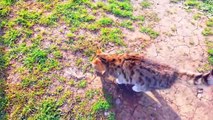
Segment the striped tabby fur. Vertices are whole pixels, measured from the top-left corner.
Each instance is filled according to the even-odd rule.
[[[96,71],[103,74],[107,73],[115,77],[118,84],[129,84],[133,85],[132,90],[136,92],[143,92],[156,89],[163,89],[171,87],[175,82],[176,80],[180,79],[189,80],[193,80],[195,85],[201,85],[199,84],[208,85],[213,85],[213,69],[211,72],[204,74],[200,73],[196,74],[194,73],[182,72],[174,68],[167,65],[156,62],[148,59],[143,56],[136,54],[106,54],[98,52],[96,56],[92,63]]]

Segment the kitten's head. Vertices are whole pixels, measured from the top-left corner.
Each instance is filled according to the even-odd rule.
[[[114,73],[117,68],[120,67],[121,61],[121,59],[119,59],[119,55],[113,54],[105,54],[100,51],[97,51],[95,59],[92,62],[92,64],[96,71],[97,72],[103,74],[106,72]]]

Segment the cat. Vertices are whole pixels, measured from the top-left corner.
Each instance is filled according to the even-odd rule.
[[[132,90],[136,92],[144,92],[158,89],[162,89],[169,88],[174,84],[176,80],[180,79],[189,80],[193,80],[194,85],[204,85],[206,86],[213,85],[213,69],[209,72],[204,74],[200,73],[195,74],[197,73],[182,72],[175,68],[168,65],[162,64],[144,57],[144,56],[137,54],[108,54],[102,53],[101,51],[97,51],[95,59],[91,62],[96,72],[101,73],[102,75],[106,74],[106,73],[111,75],[116,78],[116,83],[119,84],[129,84],[133,85]],[[200,88],[199,91],[200,93]]]

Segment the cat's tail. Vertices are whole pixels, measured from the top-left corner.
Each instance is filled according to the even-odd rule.
[[[202,85],[200,84],[204,85],[202,84],[209,86],[209,85],[213,85],[213,68],[212,70],[206,73],[195,73],[185,72],[181,72],[179,71],[178,77],[185,80],[193,80],[194,85]]]

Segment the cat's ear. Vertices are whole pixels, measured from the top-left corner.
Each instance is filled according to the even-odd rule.
[[[106,64],[107,62],[107,58],[106,60],[105,56],[101,55],[98,55],[98,57],[101,61],[101,62]]]
[[[105,66],[99,58],[96,58],[92,63],[93,67],[95,68],[96,72],[101,73],[103,75],[106,71],[106,67]]]
[[[98,55],[102,53],[102,51],[103,50],[99,49],[96,51],[96,55]]]

